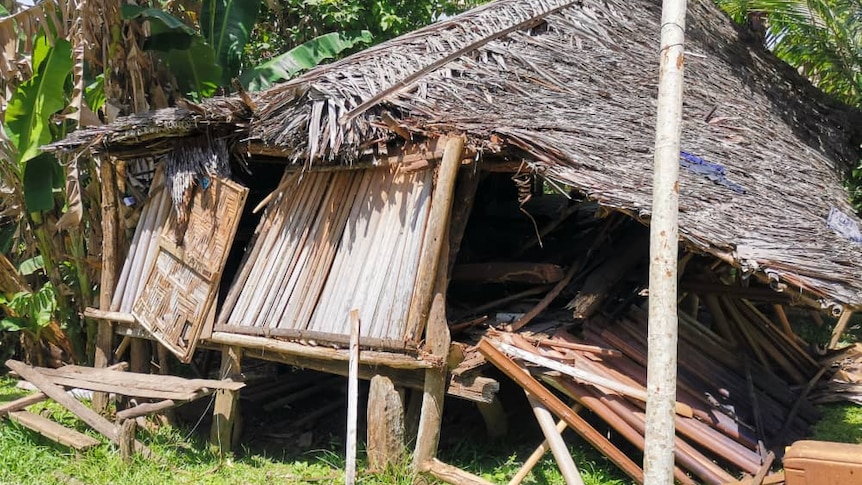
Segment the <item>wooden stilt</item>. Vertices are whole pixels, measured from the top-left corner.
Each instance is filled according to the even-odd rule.
[[[137,338],[131,338],[130,355],[130,371],[137,373],[150,373],[150,366],[151,350],[150,343],[148,340]]]
[[[379,471],[396,464],[405,458],[405,422],[403,394],[404,390],[400,392],[395,387],[391,379],[381,375],[376,375],[371,379],[367,407],[367,439],[366,450],[369,468],[374,471]]]
[[[219,389],[216,394],[213,415],[213,422],[211,430],[211,443],[217,447],[219,453],[224,454],[229,452],[234,441],[234,437],[239,435],[239,431],[235,425],[239,411],[238,407],[239,395],[239,390]],[[241,369],[242,349],[238,347],[223,347],[222,352],[222,360],[220,374],[221,379],[237,381],[241,379]]]
[[[464,137],[455,137],[448,140],[438,175],[435,192],[432,197],[431,207],[416,285],[408,316],[408,335],[419,335],[424,325],[426,329],[426,340],[432,355],[446,362],[451,342],[446,315],[445,300],[449,262],[448,227],[456,175],[460,164],[464,148]],[[422,406],[412,469],[417,471],[436,455],[443,409],[448,369],[444,366],[427,370],[424,384]]]
[[[489,403],[476,403],[485,425],[487,436],[492,439],[504,436],[508,433],[508,420],[503,407],[499,399],[496,397]]]

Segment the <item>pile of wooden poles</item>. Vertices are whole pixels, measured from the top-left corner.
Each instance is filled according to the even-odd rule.
[[[819,415],[806,396],[820,375],[819,364],[776,325],[767,324],[757,307],[746,300],[725,298],[721,305],[733,316],[725,321],[726,339],[693,317],[680,312],[678,395],[676,410],[676,480],[682,483],[723,484],[757,477],[761,484],[786,445],[806,435],[809,426]],[[487,359],[525,389],[535,410],[538,397],[544,396],[541,403],[639,483],[643,482],[641,467],[619,448],[620,440],[644,450],[646,383],[647,330],[646,313],[634,306],[627,314],[613,320],[598,316],[584,323],[581,340],[560,328],[554,334],[534,335],[526,328],[520,333],[489,330],[477,348]],[[605,440],[602,431],[591,426],[586,420],[574,418],[572,408],[557,397],[563,395],[604,422],[619,440]]]

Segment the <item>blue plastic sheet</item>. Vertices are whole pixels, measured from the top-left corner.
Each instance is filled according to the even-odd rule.
[[[740,185],[728,179],[726,175],[726,170],[722,165],[709,162],[698,156],[682,151],[680,153],[680,166],[695,174],[703,176],[715,183],[729,188],[738,193],[746,194],[746,189]]]

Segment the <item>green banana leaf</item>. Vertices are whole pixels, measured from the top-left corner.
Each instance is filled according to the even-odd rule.
[[[24,168],[23,187],[26,210],[31,213],[52,210],[54,206],[54,189],[62,185],[62,170],[56,158],[50,154],[42,154],[27,161]]]
[[[372,35],[368,30],[357,32],[335,32],[319,36],[263,63],[251,69],[244,71],[240,77],[240,81],[245,88],[250,91],[258,91],[269,87],[276,83],[290,79],[302,71],[313,68],[325,60],[334,58],[343,51],[361,43],[369,44],[372,40]]]
[[[145,49],[155,51],[160,59],[164,62],[176,78],[178,87],[184,94],[196,99],[213,95],[220,84],[222,76],[222,70],[217,61],[214,49],[194,30],[175,17],[157,8],[147,8],[128,5],[124,5],[121,12],[126,20],[145,19],[150,20],[150,35],[144,45]]]
[[[241,61],[243,50],[249,39],[256,23],[260,8],[260,0],[208,0],[203,3],[200,21],[202,33],[208,44],[213,47],[217,62],[222,70],[220,86],[229,86],[232,78],[238,76],[241,68]]]
[[[73,66],[71,43],[63,39],[56,39],[52,47],[44,35],[40,35],[35,41],[33,55],[34,74],[29,80],[18,87],[8,104],[4,121],[7,134],[17,149],[19,165],[39,155],[39,147],[52,141],[50,129],[51,117],[66,107],[66,101],[64,88]]]

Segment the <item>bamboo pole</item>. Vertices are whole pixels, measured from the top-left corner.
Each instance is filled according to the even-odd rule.
[[[510,480],[507,485],[520,485],[523,480],[538,463],[545,454],[551,449],[548,441],[546,438],[533,452],[525,461],[524,463],[518,471]],[[561,420],[556,423],[555,429],[558,433],[562,433],[567,427],[565,421]],[[574,408],[573,411],[578,412]]]
[[[349,313],[349,319],[351,330],[350,354],[348,376],[348,403],[346,449],[346,470],[345,485],[354,485],[356,480],[357,415],[359,384],[359,342],[360,328],[359,309],[352,309]]]
[[[623,471],[638,483],[644,483],[644,477],[642,469],[591,425],[562,402],[558,397],[543,386],[521,367],[493,345],[490,340],[483,338],[478,345],[478,349],[489,361],[520,386],[528,391],[588,442],[607,457]],[[672,483],[672,477],[661,485]]]
[[[567,485],[583,485],[584,483],[580,475],[576,465],[564,442],[560,433],[555,427],[553,417],[548,409],[539,401],[527,392],[527,396],[534,413],[554,457],[560,471]]]
[[[677,350],[678,328],[676,299],[677,295],[679,165],[682,113],[684,49],[686,0],[663,0],[659,76],[653,185],[652,218],[650,224],[650,249],[647,401],[644,464],[645,485],[665,485],[673,482],[675,425],[674,410],[676,396]]]

